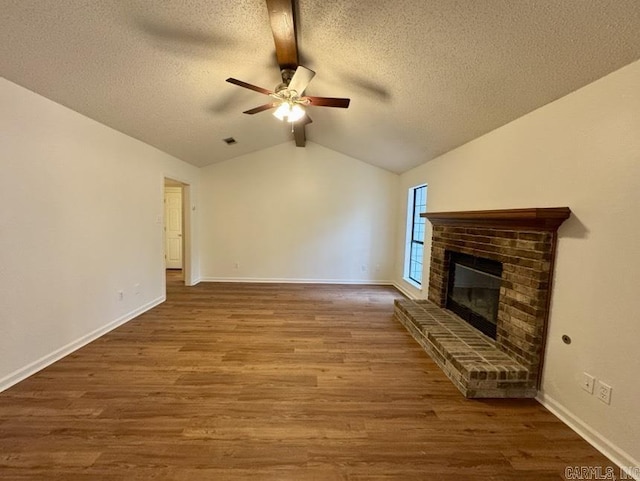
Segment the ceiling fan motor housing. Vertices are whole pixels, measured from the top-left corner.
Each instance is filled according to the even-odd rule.
[[[287,89],[296,70],[288,69],[282,69],[281,72],[282,79],[282,83],[278,84],[275,88],[274,91],[277,93]]]
[[[284,84],[288,85],[293,77],[296,71],[297,70],[293,69],[283,68],[285,69],[281,69],[281,76]]]

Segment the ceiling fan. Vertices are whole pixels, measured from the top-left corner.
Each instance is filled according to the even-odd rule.
[[[305,147],[305,125],[312,122],[304,107],[309,106],[315,106],[345,108],[349,107],[350,99],[309,96],[304,95],[305,90],[315,75],[315,72],[298,64],[298,54],[293,6],[294,0],[266,0],[275,45],[277,61],[281,71],[282,81],[273,91],[232,78],[225,79],[229,83],[270,96],[273,101],[243,112],[250,115],[276,108],[274,115],[281,120],[286,120],[291,123],[296,145],[300,147]]]

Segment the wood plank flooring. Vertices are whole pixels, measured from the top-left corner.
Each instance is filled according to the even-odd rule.
[[[612,466],[610,462],[533,400],[465,400],[392,315],[394,298],[401,296],[391,287],[370,286],[239,284],[202,284],[190,289],[171,279],[167,302],[0,394],[0,480],[95,481],[150,480],[357,481],[426,480],[561,481],[566,466]]]

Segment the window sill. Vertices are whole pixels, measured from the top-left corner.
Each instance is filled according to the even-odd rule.
[[[413,287],[421,291],[422,291],[422,286],[410,278],[404,277],[403,280],[407,283],[411,285]]]

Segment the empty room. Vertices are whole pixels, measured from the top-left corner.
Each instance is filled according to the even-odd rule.
[[[400,1],[224,0],[4,0],[0,2],[0,344],[0,480],[95,481],[145,480],[482,481],[640,480],[640,317],[636,308],[640,284],[640,8],[638,0],[404,0]]]

